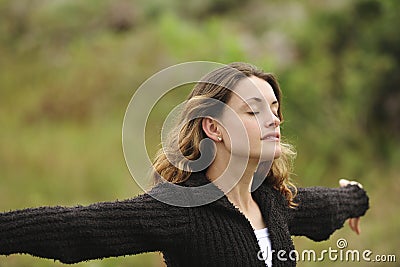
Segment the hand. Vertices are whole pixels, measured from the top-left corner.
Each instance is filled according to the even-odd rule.
[[[351,218],[347,221],[349,221],[349,225],[351,229],[359,235],[361,231],[360,230],[360,217],[356,217],[358,218]],[[359,183],[355,181],[349,181],[345,179],[340,179],[339,181],[340,187],[344,187],[348,185],[348,184],[360,186],[358,187],[363,188],[363,186]]]

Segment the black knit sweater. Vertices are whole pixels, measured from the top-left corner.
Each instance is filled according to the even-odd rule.
[[[197,207],[177,207],[160,202],[146,193],[135,198],[123,201],[98,203],[87,206],[67,207],[44,207],[0,213],[0,254],[26,253],[41,257],[55,259],[65,263],[74,263],[86,260],[156,251],[162,251],[168,266],[265,266],[264,261],[258,259],[257,254],[260,249],[251,224],[246,218],[225,196],[209,204]],[[368,198],[364,190],[354,185],[334,189],[318,187],[299,189],[296,201],[299,205],[294,209],[288,207],[287,202],[282,195],[264,182],[252,195],[259,206],[269,231],[273,251],[285,250],[287,254],[294,248],[290,235],[302,235],[317,241],[328,239],[335,230],[341,228],[347,218],[363,216],[368,208]],[[152,194],[167,196],[174,198],[178,197],[171,186],[163,182],[152,189]],[[194,173],[184,186],[197,186],[209,182],[203,173]],[[279,261],[275,252],[273,258],[273,266],[296,266],[294,261]]]

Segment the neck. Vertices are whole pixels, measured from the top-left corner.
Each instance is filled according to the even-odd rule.
[[[207,176],[216,186],[220,188],[231,202],[240,209],[247,209],[254,201],[251,195],[251,187],[254,173],[258,167],[258,162],[254,160],[243,160],[243,158],[239,158],[232,156],[228,162],[217,157],[215,159],[206,172]]]

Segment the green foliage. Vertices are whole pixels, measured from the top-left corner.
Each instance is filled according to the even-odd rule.
[[[298,152],[294,180],[301,186],[319,185],[336,186],[340,176],[360,180],[369,191],[372,208],[363,221],[363,235],[355,238],[348,229],[335,234],[331,241],[316,244],[300,239],[295,240],[297,248],[332,248],[337,237],[346,237],[353,248],[371,249],[376,253],[394,253],[400,245],[395,231],[400,225],[396,204],[400,188],[397,181],[400,153],[400,37],[398,33],[400,1],[393,0],[327,1],[323,3],[316,1],[208,1],[112,0],[17,0],[0,0],[0,208],[5,210],[42,205],[72,205],[133,197],[141,191],[133,182],[124,163],[121,146],[121,131],[123,116],[130,99],[142,82],[165,67],[192,60],[205,60],[218,62],[247,61],[277,74],[284,94],[283,107],[285,118],[283,133],[296,145]],[[185,87],[166,95],[157,105],[151,115],[147,126],[146,146],[153,155],[160,143],[159,132],[165,116],[177,102],[182,101],[189,87]],[[157,254],[82,263],[77,266],[159,266]],[[51,261],[16,255],[5,258],[0,256],[0,266],[62,266]],[[299,263],[299,266],[318,266],[310,263]],[[328,266],[342,266],[332,262]]]

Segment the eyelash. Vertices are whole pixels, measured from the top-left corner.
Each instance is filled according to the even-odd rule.
[[[259,112],[246,112],[250,115],[255,115],[259,114]],[[279,117],[278,114],[274,113],[273,114],[274,116]]]

